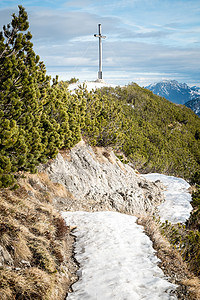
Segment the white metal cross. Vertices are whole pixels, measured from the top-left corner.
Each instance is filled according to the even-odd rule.
[[[98,24],[99,32],[99,34],[94,34],[95,37],[99,38],[99,68],[98,75],[98,79],[102,80],[102,38],[105,39],[106,37],[107,36],[103,36],[101,33],[101,24]]]

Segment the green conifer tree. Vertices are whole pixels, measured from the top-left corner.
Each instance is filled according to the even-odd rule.
[[[23,7],[19,5],[19,12],[18,17],[13,13],[11,23],[3,27],[3,31],[0,34],[0,124],[1,128],[0,135],[1,142],[0,151],[1,160],[8,163],[1,164],[1,186],[9,186],[13,180],[13,174],[20,169],[26,170],[35,171],[35,166],[39,161],[44,148],[42,144],[42,139],[41,116],[46,95],[50,85],[50,78],[46,76],[45,65],[39,61],[39,57],[34,53],[31,41],[31,33],[26,31],[29,26],[27,13]]]

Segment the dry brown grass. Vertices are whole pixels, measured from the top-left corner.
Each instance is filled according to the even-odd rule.
[[[48,184],[55,193],[56,188],[54,184],[49,183],[48,177],[42,174],[39,178],[33,176],[32,179],[36,180],[36,185],[32,186],[28,183],[29,177],[23,179],[23,183],[18,190],[12,191],[5,189],[0,191],[0,244],[5,254],[8,253],[7,257],[10,257],[10,261],[4,259],[3,264],[0,270],[0,299],[18,299],[20,294],[20,299],[64,299],[70,286],[77,277],[73,274],[76,270],[76,265],[73,261],[72,256],[72,245],[75,239],[71,236],[70,229],[60,215],[49,202],[44,199],[37,198],[37,193],[42,194],[40,183],[42,180],[42,185]],[[29,191],[34,190],[34,196],[30,196]],[[59,185],[58,188],[58,194],[60,194]]]
[[[60,155],[61,154],[64,159],[64,160],[71,161],[71,157],[70,150],[68,149],[61,149],[63,150],[59,150]]]
[[[113,152],[113,149],[110,147],[105,148],[103,147],[93,147],[93,150],[95,154],[94,159],[96,159],[101,163],[105,163],[110,162],[112,164],[118,164],[118,166],[123,170],[121,171],[126,171],[122,162],[117,158]],[[120,153],[123,157],[125,161],[126,159],[124,155],[125,154]]]
[[[39,172],[38,174],[26,174],[25,178],[21,178],[19,182],[21,186],[22,186],[28,191],[32,193],[36,198],[40,200],[40,202],[48,203],[52,204],[53,202],[53,198],[58,197],[73,199],[73,195],[66,189],[64,185],[57,183],[53,183],[50,179],[47,173],[43,172]]]
[[[51,299],[52,289],[53,287],[51,278],[43,271],[37,268],[32,268],[26,269],[18,272],[14,272],[10,270],[4,270],[0,272],[0,299],[7,299],[5,300],[14,299],[42,299]]]
[[[110,151],[105,149],[104,147],[93,147],[93,152],[94,150],[95,156],[93,157],[96,161],[97,159],[100,163],[104,163],[108,162],[108,160],[110,157]]]
[[[30,249],[27,244],[27,241],[24,236],[23,233],[20,233],[17,239],[12,241],[11,243],[14,250],[14,260],[18,262],[18,263],[22,260],[30,260],[32,258],[32,254]]]
[[[189,287],[190,292],[192,300],[193,299],[200,299],[200,282],[198,278],[196,277],[194,278],[188,279],[187,278],[184,282],[185,285]]]
[[[157,251],[157,256],[161,261],[159,265],[163,270],[165,274],[171,278],[171,281],[179,285],[179,287],[176,292],[178,299],[187,300],[195,300],[200,299],[200,282],[199,278],[195,277],[189,270],[187,264],[183,260],[179,252],[173,247],[171,245],[167,240],[161,233],[158,226],[152,217],[143,216],[138,218],[138,224],[143,225],[146,233],[150,238],[152,240],[154,249]]]

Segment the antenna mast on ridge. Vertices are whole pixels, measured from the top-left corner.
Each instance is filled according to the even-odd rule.
[[[102,38],[105,39],[106,37],[107,36],[103,36],[101,33],[101,24],[98,24],[99,34],[94,34],[95,37],[99,38],[99,67],[98,76],[98,80],[100,80],[101,82],[102,78]]]

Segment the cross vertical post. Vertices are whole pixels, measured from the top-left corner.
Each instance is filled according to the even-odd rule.
[[[98,24],[99,34],[94,34],[95,37],[99,38],[99,67],[98,76],[98,80],[102,80],[102,38],[105,39],[106,37],[105,35],[104,37],[101,33],[101,24]]]

